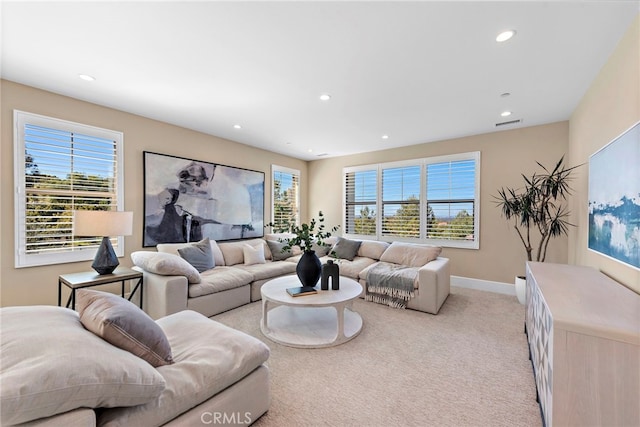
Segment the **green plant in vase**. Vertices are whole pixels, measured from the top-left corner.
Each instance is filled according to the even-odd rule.
[[[325,246],[325,239],[328,239],[334,232],[338,230],[339,226],[334,226],[330,230],[326,230],[325,219],[322,211],[319,211],[317,220],[313,217],[309,223],[296,224],[290,220],[277,225],[272,222],[265,225],[270,228],[277,233],[289,233],[294,235],[292,236],[278,239],[286,245],[282,249],[283,252],[290,250],[295,246],[299,246],[303,250],[303,254],[300,259],[296,268],[296,272],[303,286],[315,286],[320,277],[322,265],[313,248]]]

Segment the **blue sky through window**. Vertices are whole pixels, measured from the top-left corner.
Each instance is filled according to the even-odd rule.
[[[427,197],[437,217],[455,217],[461,210],[466,210],[469,214],[473,214],[473,204],[466,201],[475,199],[475,159],[427,164]],[[406,200],[412,196],[419,198],[420,192],[420,166],[408,166],[410,167],[390,168],[383,170],[383,200]],[[354,202],[358,203],[375,201],[377,193],[377,170],[367,170],[353,172]],[[384,215],[393,215],[400,205],[387,205]],[[355,216],[360,218],[360,211],[356,209]],[[466,202],[455,202],[462,199]]]
[[[26,153],[33,157],[33,162],[40,174],[55,176],[65,180],[71,172],[75,172],[103,178],[114,178],[115,144],[112,140],[32,125],[25,125],[25,145]]]

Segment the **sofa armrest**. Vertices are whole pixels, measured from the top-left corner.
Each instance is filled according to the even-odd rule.
[[[152,318],[156,319],[187,309],[188,289],[188,282],[186,276],[166,275],[161,275],[149,272],[135,265],[132,269],[142,272],[144,277],[143,282],[144,291],[143,306],[144,311]]]
[[[450,293],[450,263],[449,258],[439,257],[437,259],[430,262],[419,268],[418,273],[419,286],[417,299],[419,300],[419,305],[423,306],[424,310],[432,314],[436,314]]]

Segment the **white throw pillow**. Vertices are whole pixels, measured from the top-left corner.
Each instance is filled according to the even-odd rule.
[[[62,307],[44,306],[26,306],[22,307],[7,307],[0,309],[0,333],[2,337],[2,362],[0,369],[0,425],[11,425],[51,416],[78,408],[116,407],[140,405],[153,400],[161,394],[165,387],[165,381],[161,374],[144,360],[126,351],[111,345],[82,326],[77,312]]]
[[[266,263],[264,249],[264,245],[261,243],[253,246],[247,244],[243,245],[244,265],[262,264]]]
[[[137,251],[131,253],[132,262],[137,266],[149,272],[161,275],[179,275],[187,277],[188,283],[193,284],[201,282],[201,277],[197,269],[179,256],[168,253],[162,253],[146,251]]]

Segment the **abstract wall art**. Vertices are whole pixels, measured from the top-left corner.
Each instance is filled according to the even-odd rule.
[[[144,151],[143,155],[144,169],[144,218],[143,247],[149,247],[161,243],[195,242],[207,237],[215,241],[242,239],[263,236],[264,211],[264,189],[265,173],[261,172],[179,157]]]
[[[592,250],[631,266],[640,269],[640,121],[589,158],[589,226],[588,247]]]

